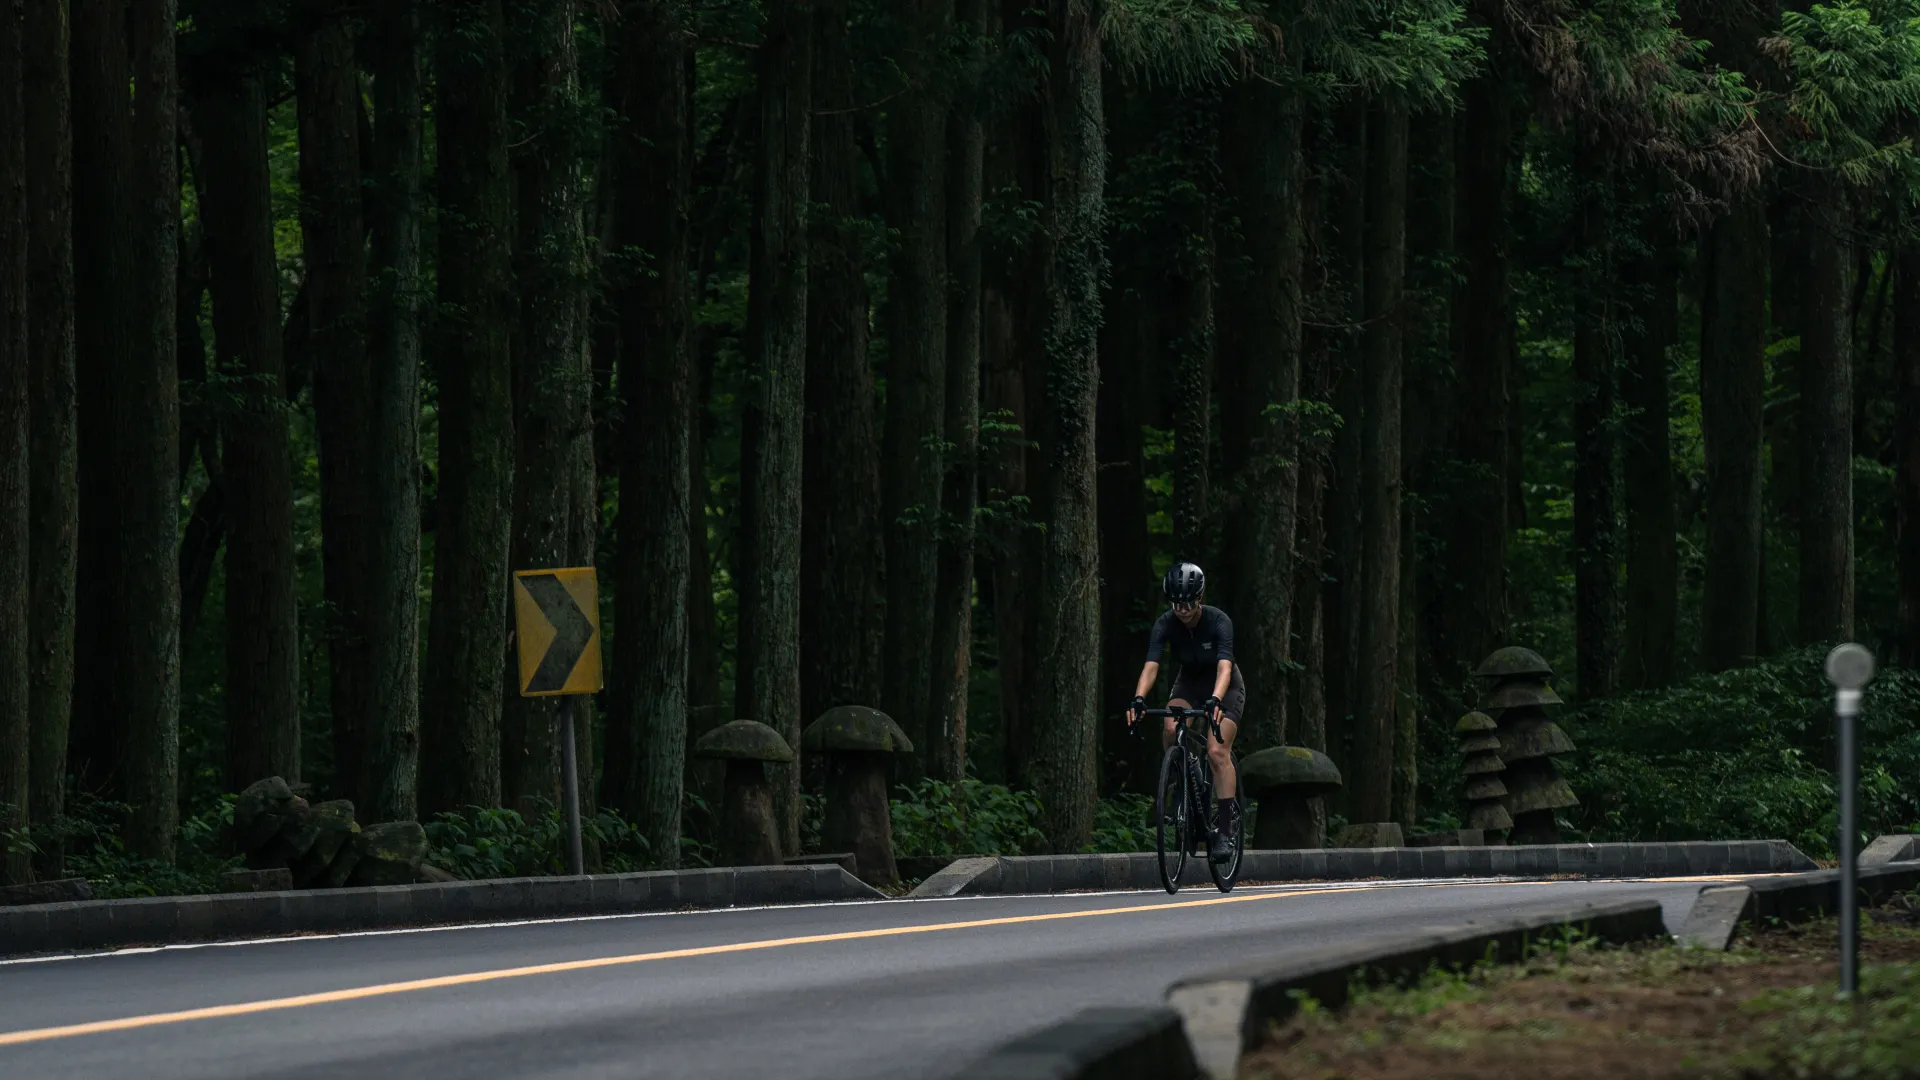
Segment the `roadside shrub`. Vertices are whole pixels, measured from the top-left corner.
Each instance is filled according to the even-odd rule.
[[[901,788],[907,798],[891,800],[894,851],[898,856],[933,856],[978,854],[1015,855],[1041,853],[1047,848],[1039,827],[1041,804],[1033,793],[1013,790],[1004,785],[992,784],[969,778],[955,785],[929,778],[910,788]]]
[[[1564,723],[1580,749],[1563,759],[1564,771],[1582,802],[1566,819],[1570,834],[1593,841],[1676,841],[1698,839],[1783,838],[1817,859],[1832,856],[1837,825],[1837,794],[1833,764],[1836,748],[1831,690],[1822,673],[1825,649],[1801,650],[1750,668],[1698,677],[1676,687],[1591,705]],[[1920,673],[1895,669],[1883,671],[1867,691],[1860,727],[1862,837],[1912,829],[1920,819]]]

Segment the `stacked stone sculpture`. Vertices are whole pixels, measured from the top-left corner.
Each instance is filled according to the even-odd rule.
[[[1549,685],[1552,670],[1541,655],[1525,648],[1511,647],[1494,652],[1474,673],[1488,682],[1483,711],[1497,720],[1498,755],[1507,768],[1501,778],[1507,791],[1503,803],[1512,820],[1510,844],[1554,844],[1560,840],[1555,811],[1580,804],[1552,761],[1553,757],[1576,749],[1569,736],[1545,714],[1546,707],[1563,703]]]
[[[1512,828],[1513,822],[1505,804],[1508,791],[1501,777],[1506,767],[1499,752],[1500,744],[1496,722],[1484,713],[1475,711],[1462,716],[1455,728],[1463,757],[1462,772],[1465,782],[1465,795],[1468,805],[1467,828],[1482,830],[1485,844],[1499,843],[1499,835]]]
[[[249,871],[285,871],[287,883],[294,888],[410,884],[422,878],[427,845],[424,829],[416,822],[393,822],[363,827],[355,821],[353,803],[343,799],[311,804],[278,776],[258,781],[243,791],[235,803],[231,836]]]

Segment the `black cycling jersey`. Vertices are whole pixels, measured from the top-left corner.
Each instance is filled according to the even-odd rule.
[[[1160,662],[1164,652],[1170,652],[1172,661],[1181,665],[1175,681],[1198,683],[1211,688],[1215,680],[1218,660],[1234,660],[1232,620],[1221,609],[1204,604],[1195,626],[1190,631],[1172,611],[1163,612],[1153,626],[1150,634],[1147,662]]]

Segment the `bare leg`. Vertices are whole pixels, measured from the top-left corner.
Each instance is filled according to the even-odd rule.
[[[1220,722],[1220,738],[1209,735],[1208,755],[1211,766],[1217,798],[1226,799],[1236,796],[1237,771],[1231,755],[1231,747],[1237,732],[1237,722],[1223,716]]]

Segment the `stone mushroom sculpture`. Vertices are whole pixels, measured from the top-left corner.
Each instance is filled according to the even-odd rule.
[[[1489,681],[1486,711],[1497,719],[1500,757],[1507,767],[1502,778],[1508,793],[1503,802],[1514,822],[1508,841],[1519,844],[1551,844],[1560,842],[1555,811],[1578,805],[1579,801],[1550,758],[1576,749],[1570,738],[1545,714],[1545,707],[1562,703],[1548,683],[1553,672],[1542,656],[1526,648],[1510,647],[1495,652],[1474,673]]]
[[[1238,764],[1239,787],[1259,804],[1250,848],[1258,850],[1316,848],[1323,847],[1324,818],[1314,814],[1309,800],[1339,791],[1343,782],[1337,767],[1325,754],[1305,747],[1281,746],[1258,751]]]
[[[802,746],[806,752],[824,754],[828,763],[822,840],[828,850],[854,852],[858,877],[872,885],[893,884],[899,880],[892,849],[889,792],[892,756],[914,749],[904,732],[890,717],[878,710],[861,706],[842,706],[826,711],[803,731]]]
[[[753,720],[739,719],[712,729],[695,742],[694,757],[725,762],[720,829],[720,863],[733,866],[778,865],[782,862],[779,827],[774,808],[772,788],[765,766],[769,763],[793,763],[796,754],[776,730]]]
[[[1506,766],[1499,753],[1500,745],[1496,720],[1482,712],[1469,712],[1458,721],[1455,730],[1463,757],[1462,770],[1465,781],[1465,796],[1469,805],[1466,828],[1481,830],[1489,843],[1499,843],[1496,835],[1512,828],[1512,819],[1504,804],[1508,791],[1501,778]]]

